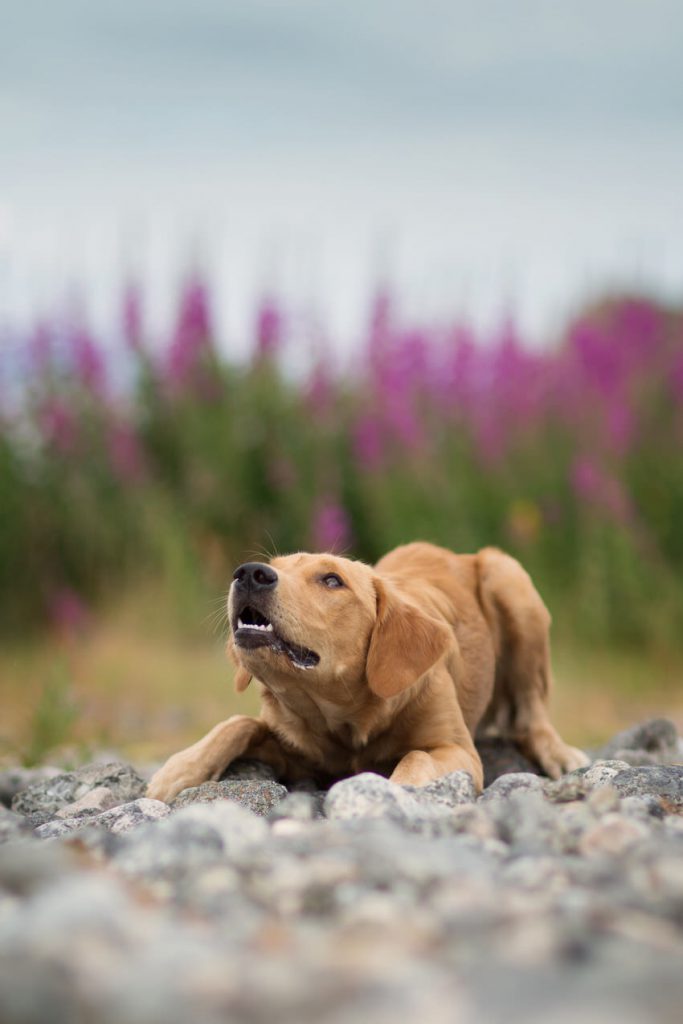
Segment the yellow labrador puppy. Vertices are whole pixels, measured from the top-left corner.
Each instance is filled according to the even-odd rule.
[[[169,802],[182,790],[219,777],[235,758],[250,757],[269,762],[281,778],[317,777],[324,782],[363,771],[379,771],[399,783],[421,786],[459,768],[470,773],[478,790],[483,784],[482,765],[474,744],[475,731],[487,729],[509,737],[552,778],[587,763],[586,755],[564,743],[549,720],[547,703],[551,680],[549,653],[550,617],[529,576],[516,560],[491,547],[472,555],[459,555],[427,543],[413,543],[394,550],[373,566],[328,554],[297,553],[264,563],[248,562],[236,569],[228,600],[231,635],[227,649],[236,666],[236,688],[241,693],[254,678],[261,691],[262,710],[258,719],[238,714],[217,725],[201,741],[173,756],[151,779],[147,795]]]

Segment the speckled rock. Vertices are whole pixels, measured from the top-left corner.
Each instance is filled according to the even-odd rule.
[[[657,797],[671,808],[680,811],[683,807],[683,766],[645,766],[643,767],[627,767],[619,772],[612,778],[611,783],[621,796]]]
[[[544,781],[539,775],[526,772],[514,772],[500,776],[483,791],[478,800],[484,802],[493,799],[505,799],[513,792],[524,790],[529,791],[543,791]]]
[[[112,851],[112,863],[127,876],[165,884],[191,875],[209,865],[249,863],[254,847],[268,838],[269,830],[264,820],[250,811],[231,801],[222,800],[209,803],[195,803],[170,814],[158,824],[147,824],[125,835]]]
[[[646,825],[641,822],[617,813],[612,812],[608,814],[585,831],[581,836],[577,848],[582,854],[609,856],[619,856],[637,844],[647,839],[649,835],[649,831]]]
[[[115,834],[128,832],[150,821],[156,821],[167,816],[170,812],[169,806],[162,802],[144,797],[115,807],[102,813],[94,815],[80,815],[75,817],[60,819],[54,819],[36,828],[34,833],[36,837],[43,839],[59,838],[86,827],[102,828]]]
[[[94,788],[105,787],[112,793],[118,803],[125,803],[142,796],[146,788],[144,780],[129,764],[113,763],[93,764],[34,783],[13,798],[12,810],[28,817],[34,825],[40,825],[54,817],[56,813],[68,804],[79,800]]]
[[[471,778],[465,773],[458,772],[440,781],[431,793],[419,788],[398,785],[383,777],[372,773],[364,773],[341,781],[332,786],[325,799],[324,812],[328,818],[346,820],[376,818],[384,818],[402,826],[408,830],[420,831],[447,828],[453,817],[452,810],[457,804],[471,803],[475,795]]]
[[[606,744],[595,752],[594,760],[622,760],[632,765],[665,764],[683,760],[683,753],[675,724],[666,718],[652,719],[617,734]]]
[[[368,774],[339,782],[324,799],[329,818],[317,817],[318,797],[292,792],[264,817],[227,798],[175,807],[142,799],[89,816],[86,807],[38,830],[67,829],[56,842],[40,842],[20,829],[0,849],[0,1020],[5,1024],[158,1024],[222,1024],[353,1024],[357,1021],[480,1024],[641,1024],[678,1022],[683,998],[683,828],[676,769],[631,768],[613,758],[554,782],[521,771],[503,776],[475,801],[468,776],[457,773],[419,790]],[[156,803],[160,821],[130,817],[131,806]],[[241,778],[239,784],[274,783],[268,778]]]
[[[103,786],[98,786],[84,794],[80,799],[66,805],[56,812],[55,819],[75,818],[99,814],[117,805],[119,802],[110,789]]]
[[[15,796],[33,784],[62,774],[62,770],[53,766],[42,766],[33,768],[17,767],[0,770],[0,804],[10,808]]]
[[[182,791],[171,804],[175,811],[196,803],[209,803],[219,800],[231,800],[261,816],[267,816],[277,804],[287,796],[287,789],[281,784],[268,780],[246,779],[241,780],[226,779],[219,781],[210,781],[199,786]]]
[[[268,816],[269,820],[273,822],[283,820],[310,821],[321,818],[324,796],[321,799],[307,792],[292,792],[275,805]]]
[[[32,831],[31,827],[24,817],[9,810],[3,806],[0,809],[0,844],[25,837],[29,836]]]
[[[473,802],[477,797],[472,778],[468,772],[462,771],[455,771],[422,787],[406,786],[401,787],[411,794],[419,805],[431,807],[438,805],[450,808]]]

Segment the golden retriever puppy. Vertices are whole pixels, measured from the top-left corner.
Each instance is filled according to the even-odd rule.
[[[584,753],[565,744],[549,721],[547,703],[550,686],[549,635],[550,617],[529,576],[515,559],[491,547],[472,555],[458,555],[428,543],[413,543],[393,550],[373,567],[335,555],[300,553],[273,559],[269,564],[249,562],[236,569],[227,604],[231,631],[227,651],[236,664],[236,689],[241,693],[254,678],[261,691],[262,710],[258,719],[238,714],[217,725],[203,739],[173,757],[152,777],[147,795],[169,802],[182,790],[219,777],[235,758],[250,757],[269,762],[284,781],[316,776],[322,783],[367,770],[388,774],[395,782],[420,786],[459,768],[470,773],[479,791],[483,783],[482,765],[474,743],[475,731],[486,728],[508,736],[552,778],[587,763]]]

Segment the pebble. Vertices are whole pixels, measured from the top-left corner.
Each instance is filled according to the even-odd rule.
[[[79,801],[94,789],[103,787],[109,790],[117,803],[126,803],[144,794],[146,785],[142,777],[132,766],[120,763],[89,764],[72,772],[61,773],[33,783],[15,795],[12,802],[12,810],[29,818],[36,826],[52,819],[62,809],[69,804]]]
[[[173,809],[179,809],[197,803],[209,803],[219,800],[230,799],[262,816],[268,815],[289,793],[283,785],[270,780],[248,779],[224,779],[220,781],[209,781],[199,786],[184,790],[172,802]]]
[[[91,765],[74,772],[17,775],[5,783],[15,809],[0,808],[0,1020],[5,1024],[72,1024],[141,1024],[232,1021],[236,1024],[349,1024],[361,1020],[384,1024],[421,1020],[433,1024],[545,1024],[638,1024],[679,1019],[683,990],[683,768],[674,764],[678,741],[669,722],[657,719],[613,739],[591,765],[551,783],[503,743],[489,741],[487,787],[478,797],[468,774],[458,771],[422,788],[401,786],[371,772],[343,780],[321,796],[313,784],[288,790],[259,762],[239,762],[221,781],[186,790],[170,806],[145,798],[141,773],[123,764]],[[625,750],[672,762],[629,765]],[[494,772],[494,759],[512,770]]]

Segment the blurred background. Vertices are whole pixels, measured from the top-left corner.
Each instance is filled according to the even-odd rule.
[[[164,756],[234,710],[255,711],[255,695],[234,696],[223,652],[225,595],[235,563],[277,551],[327,548],[371,561],[398,543],[422,537],[464,551],[496,543],[525,562],[553,613],[556,676],[555,716],[569,740],[588,745],[646,714],[667,713],[683,725],[683,146],[682,7],[668,0],[580,0],[572,5],[393,1],[332,6],[304,0],[171,0],[92,5],[84,0],[2,4],[0,53],[0,758],[33,762],[47,756],[78,759],[110,745],[139,756]]]

